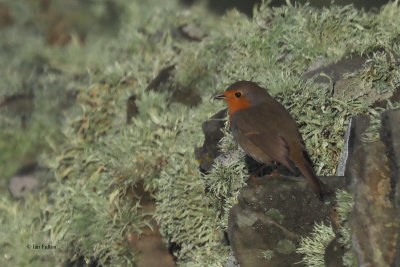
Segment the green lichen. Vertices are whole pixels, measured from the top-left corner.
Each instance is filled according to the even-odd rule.
[[[338,190],[336,194],[338,206],[337,204],[337,211],[339,215],[339,219],[340,227],[338,228],[339,238],[338,240],[340,244],[342,244],[346,250],[346,251],[342,259],[344,265],[350,267],[357,266],[357,260],[355,255],[352,249],[351,232],[350,226],[348,222],[349,217],[354,206],[354,201],[353,196],[349,193],[343,190]]]
[[[37,1],[33,7],[23,2],[4,1],[16,19],[16,23],[0,31],[0,61],[2,65],[0,87],[1,96],[34,92],[34,109],[25,129],[20,121],[20,113],[0,111],[1,155],[1,193],[5,194],[8,177],[23,164],[24,159],[32,157],[50,171],[39,194],[28,201],[19,203],[8,197],[2,198],[1,229],[1,247],[8,247],[0,259],[0,265],[9,266],[18,258],[17,265],[42,266],[43,258],[34,251],[26,251],[25,244],[30,240],[55,244],[58,249],[45,256],[45,265],[54,266],[61,265],[69,260],[76,264],[83,258],[86,262],[106,266],[124,266],[134,264],[135,256],[126,238],[129,233],[140,233],[151,217],[156,218],[166,244],[174,243],[181,249],[174,251],[179,266],[223,266],[230,250],[224,239],[229,208],[235,203],[238,192],[247,176],[242,150],[238,149],[227,129],[220,143],[222,154],[208,175],[201,174],[193,153],[194,147],[201,145],[204,139],[200,124],[224,107],[223,103],[211,101],[213,95],[220,93],[234,81],[246,79],[258,82],[287,107],[297,121],[318,174],[329,175],[335,172],[348,119],[356,113],[370,114],[382,111],[372,107],[362,95],[340,100],[333,98],[328,86],[301,79],[301,75],[319,62],[332,62],[344,57],[375,52],[379,49],[400,55],[398,40],[400,9],[397,1],[388,4],[377,14],[358,10],[350,6],[315,9],[309,6],[270,8],[266,3],[257,8],[253,20],[234,10],[219,18],[210,14],[202,2],[190,7],[182,7],[175,1],[151,0],[140,3],[116,1],[116,5],[124,11],[118,19],[119,31],[108,30],[102,35],[101,28],[109,23],[108,5],[113,1],[105,1],[88,7],[88,21],[79,9],[69,8],[85,26],[73,25],[72,41],[63,47],[49,46],[45,41],[45,23],[36,16],[39,6]],[[379,54],[375,54],[372,65],[367,65],[357,75],[379,92],[393,91],[398,87],[399,73]],[[168,90],[149,92],[145,89],[163,67],[177,65],[168,83],[197,94],[202,102],[192,108],[172,100],[173,93]],[[157,203],[153,214],[139,214],[140,205],[129,198],[129,192],[140,181]],[[197,25],[208,34],[201,42],[192,42],[176,35],[177,28],[190,23]],[[139,112],[130,125],[126,124],[126,101],[134,93]],[[81,44],[77,35],[86,33],[86,40]],[[55,0],[55,11],[61,6],[61,1]],[[94,24],[98,25],[93,33],[87,30]],[[18,229],[28,229],[22,237]],[[398,105],[394,99],[388,108]]]
[[[265,259],[268,260],[272,259],[273,255],[274,257],[274,252],[271,250],[265,250],[267,251],[263,251],[262,254]]]
[[[290,240],[286,239],[282,240],[279,240],[279,241],[276,248],[279,253],[284,254],[289,254],[293,253],[296,249],[296,247],[294,243]]]
[[[323,223],[316,223],[312,232],[309,237],[302,237],[299,248],[295,251],[304,255],[302,261],[302,262],[308,266],[324,266],[324,261],[325,249],[335,236],[331,225],[327,225]],[[354,201],[352,195],[343,190],[336,190],[336,200],[337,202],[336,209],[339,219],[337,223],[341,226],[338,229],[338,241],[346,250],[342,260],[344,265],[350,267],[358,265],[354,254],[352,250],[351,233],[350,225],[348,224],[348,220],[354,205]]]
[[[13,203],[9,196],[3,195],[0,202],[0,222],[2,226],[0,233],[0,240],[1,262],[3,266],[7,266],[7,263],[11,263],[16,266],[53,266],[57,261],[57,256],[60,252],[59,248],[51,249],[42,249],[42,245],[55,245],[50,237],[45,234],[43,222],[46,218],[45,211],[41,210],[39,206],[46,205],[46,198],[39,198],[32,196],[28,196],[25,202]],[[35,245],[41,249],[34,249]]]
[[[299,247],[296,250],[296,252],[304,255],[302,261],[306,266],[319,267],[325,266],[324,261],[325,250],[328,245],[330,241],[332,241],[335,236],[332,227],[321,222],[322,223],[315,223],[313,230],[310,236],[304,237],[301,238]]]
[[[278,209],[272,208],[270,209],[265,213],[269,216],[274,220],[280,224],[281,224],[284,218],[284,214],[283,216]]]

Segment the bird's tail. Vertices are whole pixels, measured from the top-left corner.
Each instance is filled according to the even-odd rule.
[[[313,170],[312,166],[309,162],[305,161],[303,162],[305,163],[296,165],[302,174],[307,180],[311,186],[313,190],[323,202],[331,200],[332,197],[334,192],[333,192],[332,188],[324,183],[318,178]]]

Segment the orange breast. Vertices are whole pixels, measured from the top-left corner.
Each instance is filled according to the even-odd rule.
[[[246,109],[250,107],[250,100],[245,96],[239,97],[241,98],[235,97],[234,92],[226,91],[225,93],[226,99],[225,99],[228,105],[230,119],[230,121],[234,113],[240,110]]]

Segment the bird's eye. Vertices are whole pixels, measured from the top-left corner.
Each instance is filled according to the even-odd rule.
[[[240,96],[241,98],[241,93],[240,92],[236,92],[235,95],[235,96],[239,98]]]

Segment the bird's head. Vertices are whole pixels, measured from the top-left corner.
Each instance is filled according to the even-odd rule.
[[[234,83],[227,88],[224,92],[224,94],[214,97],[217,99],[221,99],[225,100],[228,106],[230,117],[232,117],[234,113],[240,110],[247,109],[253,106],[255,106],[261,103],[269,96],[266,90],[261,87],[256,83],[248,81],[240,81]]]

